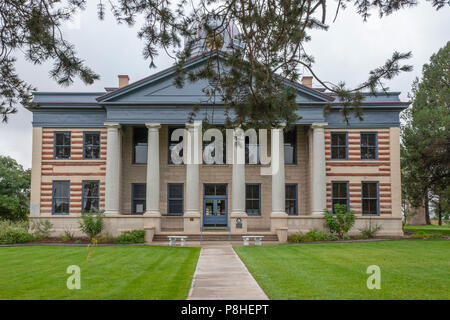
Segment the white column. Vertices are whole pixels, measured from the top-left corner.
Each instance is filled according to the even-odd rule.
[[[239,128],[234,130],[233,141],[233,153],[232,176],[232,208],[231,215],[246,215],[245,208],[245,195],[246,191],[245,186],[245,140],[244,131]]]
[[[271,130],[271,155],[272,177],[272,211],[271,216],[286,216],[285,207],[285,175],[284,152],[284,143],[283,128],[276,128]]]
[[[159,131],[160,127],[161,127],[159,123],[147,123],[145,124],[148,129],[148,141],[147,164],[146,194],[146,210],[145,215],[155,215],[160,216],[160,169],[159,146]]]
[[[105,123],[107,130],[107,153],[106,166],[105,189],[105,214],[119,214],[119,209],[120,171],[120,123]]]
[[[324,129],[328,123],[312,123],[313,135],[313,155],[312,164],[313,168],[312,177],[312,196],[313,194],[312,213],[314,215],[322,215],[325,208],[326,210],[326,177],[325,154],[325,146]]]
[[[186,211],[187,214],[200,214],[199,197],[199,166],[201,158],[201,125],[198,123],[187,123],[186,126],[187,131],[186,140]]]

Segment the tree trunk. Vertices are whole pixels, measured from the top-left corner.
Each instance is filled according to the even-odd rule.
[[[431,223],[429,213],[429,206],[428,195],[427,193],[424,199],[425,214],[426,224],[427,225],[431,225]]]
[[[439,226],[442,226],[442,209],[440,201],[440,200],[439,198],[438,207],[438,222]]]

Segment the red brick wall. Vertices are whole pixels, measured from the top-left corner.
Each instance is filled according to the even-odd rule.
[[[107,136],[106,129],[102,128],[98,129],[52,129],[44,128],[42,135],[42,162],[41,193],[40,197],[41,207],[41,214],[46,215],[50,215],[52,210],[52,181],[70,181],[70,214],[81,214],[82,198],[82,180],[100,180],[100,210],[104,209],[105,189],[106,151],[106,142]],[[83,132],[92,131],[100,132],[100,139],[101,147],[99,160],[83,160]],[[71,131],[71,156],[70,160],[54,160],[53,156],[54,144],[54,132],[62,132]]]
[[[391,184],[390,133],[389,129],[380,129],[360,130],[356,129],[350,130],[334,129],[325,129],[325,136],[326,165],[327,185],[327,208],[331,211],[332,198],[331,181],[349,181],[349,192],[350,208],[358,214],[361,214],[361,182],[366,181],[379,181],[380,215],[391,214]],[[378,160],[361,160],[360,155],[360,132],[378,132]],[[331,132],[348,132],[348,160],[331,160]]]

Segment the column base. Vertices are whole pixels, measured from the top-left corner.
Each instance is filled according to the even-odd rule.
[[[324,214],[324,212],[322,211],[313,211],[311,215],[316,216],[323,216]]]
[[[120,210],[105,210],[104,214],[107,215],[116,215],[120,214],[119,211]]]
[[[161,215],[159,211],[147,211],[143,214],[146,216],[149,216],[150,215],[154,217],[161,217]]]
[[[193,211],[191,212],[186,212],[183,217],[183,224],[184,232],[187,233],[199,233],[201,229],[201,214],[198,212]]]
[[[233,211],[235,212],[231,212],[229,221],[230,223],[230,229],[231,233],[239,234],[246,233],[247,233],[248,227],[247,219],[248,217],[247,213],[244,211]],[[238,223],[239,221],[240,218],[240,223]]]
[[[156,211],[146,211],[143,216],[145,218],[144,223],[144,229],[149,228],[153,228],[155,233],[157,233],[161,231],[161,216],[160,212]]]
[[[288,214],[285,212],[272,212],[270,217],[271,227],[271,232],[277,232],[278,229],[283,229],[288,227]]]
[[[270,216],[273,217],[286,217],[289,215],[285,212],[281,211],[273,211]]]

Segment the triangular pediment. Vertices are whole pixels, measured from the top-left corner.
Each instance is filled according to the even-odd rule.
[[[147,105],[174,104],[208,104],[212,102],[207,100],[210,98],[205,94],[204,90],[211,87],[207,80],[200,80],[195,82],[185,81],[184,85],[180,88],[175,85],[174,81],[177,71],[175,67],[172,67],[124,87],[108,93],[96,99],[101,104],[143,104]],[[308,104],[327,103],[334,99],[333,98],[316,90],[301,85],[296,83],[287,82],[287,85],[293,86],[298,92],[296,100],[298,104]],[[191,59],[186,63],[185,68],[193,69],[201,67],[208,57],[202,56]],[[215,103],[220,105],[221,101],[216,99]]]

